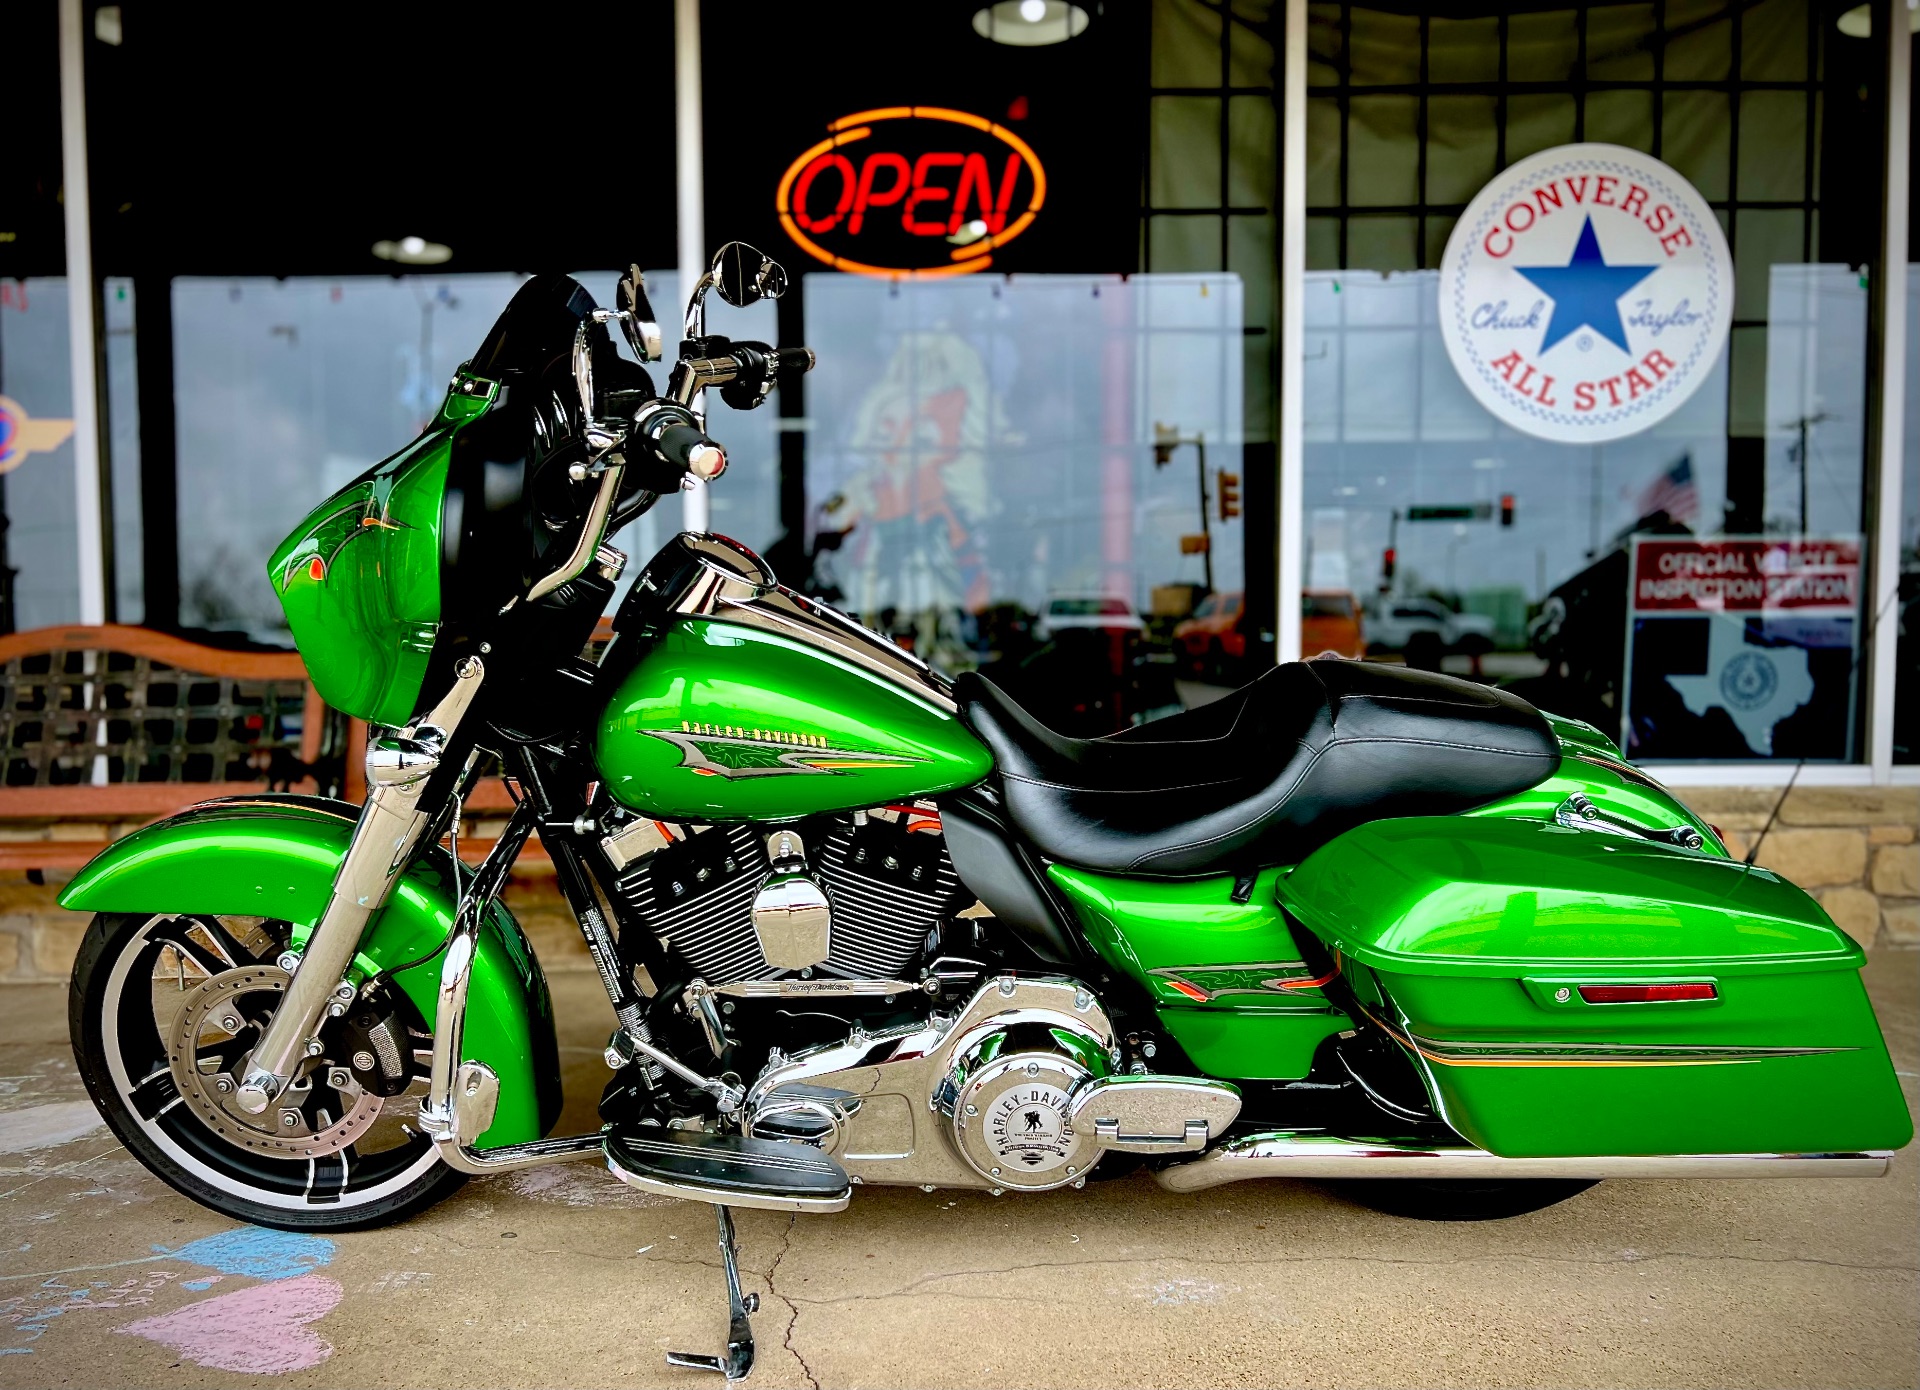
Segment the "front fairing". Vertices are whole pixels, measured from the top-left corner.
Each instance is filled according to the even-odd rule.
[[[488,640],[500,615],[573,544],[595,484],[571,477],[568,465],[582,458],[580,413],[569,362],[574,335],[586,322],[599,393],[652,394],[645,372],[617,355],[586,291],[566,276],[538,276],[519,290],[472,360],[456,376],[441,409],[419,438],[327,499],[283,542],[270,560],[270,577],[318,693],[333,707],[376,724],[402,725],[417,712],[436,665],[450,666],[452,648]],[[646,509],[653,494],[629,493],[618,504],[627,517]]]
[[[404,724],[417,702],[442,616],[441,550],[444,504],[452,442],[460,428],[490,407],[496,387],[462,376],[427,430],[405,449],[378,464],[322,503],[282,543],[269,561],[269,576],[317,691],[333,708],[377,724]]]

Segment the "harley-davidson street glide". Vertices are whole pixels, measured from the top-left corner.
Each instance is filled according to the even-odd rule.
[[[71,1026],[81,1072],[113,1132],[159,1177],[233,1218],[304,1231],[361,1228],[418,1213],[473,1175],[590,1158],[633,1187],[716,1206],[733,1320],[725,1355],[670,1358],[740,1377],[753,1357],[728,1208],[835,1213],[861,1183],[976,1188],[1013,1199],[1143,1167],[1174,1193],[1267,1176],[1344,1180],[1361,1200],[1413,1216],[1468,1218],[1527,1212],[1605,1178],[1878,1175],[1913,1128],[1859,973],[1864,954],[1801,889],[1730,857],[1717,835],[1592,728],[1467,681],[1343,659],[1282,664],[1218,703],[1092,741],[1052,733],[977,673],[949,679],[832,609],[782,587],[753,552],[718,534],[678,534],[626,588],[605,650],[585,655],[627,560],[604,537],[726,457],[702,429],[703,392],[748,409],[814,356],[708,333],[707,295],[741,306],[785,289],[779,265],[733,242],[696,285],[663,394],[647,375],[662,340],[636,268],[607,309],[566,276],[536,276],[517,293],[419,438],[321,504],[271,558],[271,578],[319,694],[370,725],[366,805],[275,794],[210,801],[126,837],[85,867],[60,898],[94,916],[72,975]],[[558,1137],[558,1052],[544,975],[499,893],[531,835],[542,841],[616,1011],[598,1131]],[[457,859],[463,797],[497,773],[518,805],[477,869]]]

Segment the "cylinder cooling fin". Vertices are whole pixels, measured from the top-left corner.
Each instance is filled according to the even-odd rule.
[[[670,828],[658,849],[626,864],[615,881],[617,890],[667,947],[710,984],[785,978],[907,979],[940,922],[971,903],[941,838],[937,810],[909,805],[846,815],[816,817],[771,831],[742,824]],[[814,905],[818,896],[826,912],[801,915],[795,905]]]

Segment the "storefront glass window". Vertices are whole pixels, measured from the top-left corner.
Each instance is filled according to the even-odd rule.
[[[1870,146],[1853,93],[1871,66],[1864,44],[1840,54],[1830,21],[1803,0],[1730,8],[1703,0],[1671,0],[1663,6],[1607,5],[1456,21],[1323,3],[1311,7],[1306,341],[1305,586],[1361,594],[1371,655],[1493,679],[1553,711],[1591,721],[1643,760],[1857,759],[1861,756],[1866,330],[1865,242],[1849,225],[1865,215],[1873,171],[1840,167]],[[1684,406],[1649,428],[1606,443],[1555,443],[1500,424],[1462,385],[1441,338],[1438,264],[1465,206],[1497,171],[1543,149],[1578,141],[1622,144],[1670,164],[1710,202],[1734,253],[1731,340]],[[1747,612],[1630,610],[1630,569],[1656,540],[1716,561],[1735,552],[1756,568],[1824,566],[1842,597],[1797,613],[1766,604]],[[1848,110],[1831,117],[1825,94],[1844,82]]]
[[[1894,761],[1907,764],[1920,763],[1920,265],[1908,266],[1906,379],[1899,595],[1894,613],[1881,620],[1882,629],[1896,624],[1898,649],[1893,727]]]
[[[66,284],[62,278],[33,278],[0,285],[0,395],[6,398],[5,440],[0,440],[0,504],[6,520],[0,564],[0,613],[11,619],[7,631],[76,621],[79,616],[78,574],[74,560],[76,530]]]
[[[0,395],[9,402],[0,421],[0,579],[0,633],[70,623],[81,618],[76,546],[74,475],[67,291],[64,277],[12,280],[0,285]],[[131,624],[142,620],[140,468],[131,281],[111,276],[103,284],[104,353],[107,432],[104,442],[110,482],[103,501],[113,523],[111,552],[116,603],[108,617]]]
[[[265,574],[272,548],[323,498],[408,442],[437,409],[453,371],[471,354],[524,277],[504,274],[421,277],[181,279],[173,284],[178,435],[182,624],[192,627],[246,631],[263,640],[287,641],[284,621]],[[715,399],[709,428],[729,448],[730,474],[713,495],[713,525],[753,545],[767,545],[778,531],[774,407],[739,416]],[[643,559],[680,523],[676,498],[661,502],[667,518],[646,517],[614,541]],[[744,311],[715,310],[715,328],[741,338],[775,339],[771,304]],[[674,342],[680,313],[676,274],[649,274],[650,294]],[[580,276],[598,303],[612,303],[614,272]]]
[[[952,670],[985,665],[1061,725],[1113,726],[1177,703],[1164,657],[1143,674],[1142,631],[1172,639],[1181,674],[1214,675],[1203,667],[1244,656],[1245,631],[1236,626],[1244,577],[1244,523],[1237,513],[1243,438],[1243,287],[1234,275],[1011,276],[900,283],[826,273],[805,277],[806,339],[831,367],[808,382],[808,585]],[[1234,614],[1178,625],[1211,589],[1232,600]]]

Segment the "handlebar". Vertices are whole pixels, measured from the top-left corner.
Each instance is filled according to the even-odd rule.
[[[668,401],[652,401],[635,418],[633,439],[646,445],[657,459],[678,474],[689,474],[710,482],[724,472],[727,461],[724,451],[705,435],[699,420],[687,407]]]

